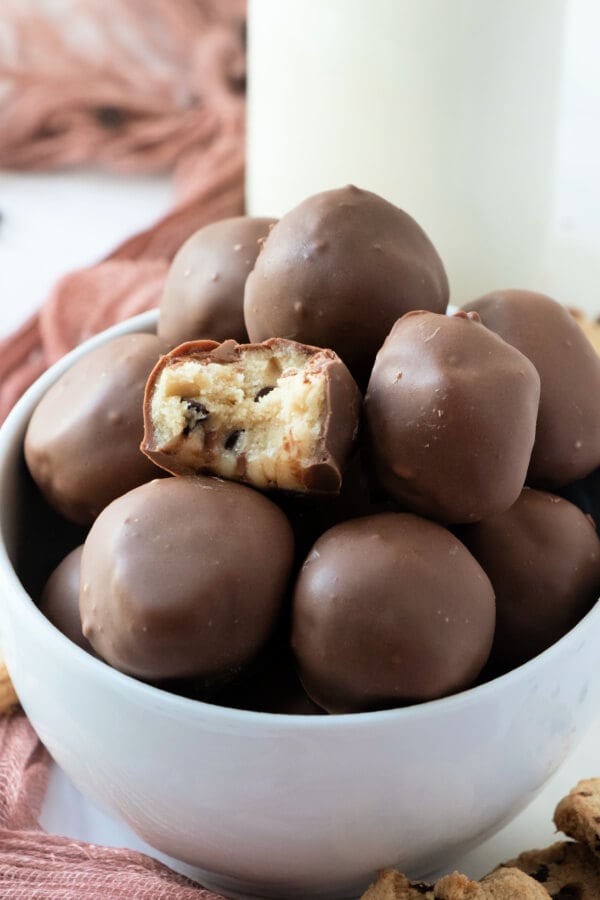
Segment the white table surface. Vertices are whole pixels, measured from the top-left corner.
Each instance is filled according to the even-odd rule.
[[[7,334],[42,302],[56,277],[69,270],[96,261],[123,239],[150,224],[167,209],[171,200],[171,187],[168,178],[127,179],[85,172],[57,175],[23,175],[0,173],[0,208],[3,218],[0,228],[0,336]],[[465,857],[454,861],[456,867],[473,877],[479,877],[498,863],[528,848],[544,846],[557,839],[552,822],[553,810],[559,799],[581,778],[600,775],[600,716],[568,761],[555,774],[538,798],[508,826]],[[144,850],[160,858],[127,828],[84,798],[57,767],[53,767],[40,823],[50,832],[99,843]]]

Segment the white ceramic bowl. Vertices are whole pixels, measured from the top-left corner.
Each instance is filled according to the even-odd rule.
[[[74,646],[43,617],[25,591],[13,567],[25,508],[22,445],[25,428],[36,403],[58,376],[91,347],[121,333],[153,329],[157,314],[145,314],[111,329],[76,350],[41,377],[14,409],[0,432],[0,581],[2,645],[11,676],[26,712],[55,760],[86,795],[112,810],[152,846],[195,867],[197,879],[231,896],[282,898],[343,898],[357,896],[379,868],[393,864],[419,876],[448,864],[506,823],[532,799],[573,748],[597,709],[600,698],[600,604],[554,646],[529,663],[490,683],[445,699],[403,709],[351,715],[303,717],[252,713],[218,707],[167,694],[120,674]]]

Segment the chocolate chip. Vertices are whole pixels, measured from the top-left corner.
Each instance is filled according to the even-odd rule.
[[[199,423],[206,419],[210,415],[210,411],[201,402],[193,400],[187,400],[186,402],[187,408],[184,414],[185,415],[186,423],[183,433],[187,435],[198,426]]]
[[[541,864],[539,868],[535,873],[531,873],[531,877],[540,883],[546,882],[549,876],[549,868],[545,864]]]
[[[227,438],[224,445],[225,450],[233,450],[238,442],[240,437],[243,433],[243,430],[236,430],[231,432]]]
[[[425,894],[432,890],[432,886],[433,885],[421,882],[416,883],[412,883],[410,887],[418,893]]]
[[[256,402],[274,390],[275,386],[265,386],[259,390],[256,394],[254,398],[254,402]]]
[[[198,401],[192,400],[187,400],[187,406],[189,410],[193,410],[198,416],[199,419],[207,418],[210,413],[204,404]]]

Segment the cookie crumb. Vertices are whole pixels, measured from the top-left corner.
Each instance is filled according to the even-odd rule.
[[[577,841],[585,845],[596,854],[600,856],[600,778],[582,779],[557,805],[554,816],[554,822],[558,830]]]
[[[371,885],[360,900],[429,900],[516,900],[548,900],[548,893],[539,883],[518,868],[501,867],[488,875],[480,882],[472,881],[465,875],[455,872],[440,879],[434,885],[423,882],[410,881],[402,873],[392,870],[383,870],[375,883]]]
[[[517,868],[529,875],[532,880],[541,873],[543,881],[540,885],[554,900],[566,900],[566,898],[577,898],[577,900],[598,900],[600,896],[600,864],[597,857],[587,846],[571,841],[562,841],[554,844],[547,848],[523,852],[515,859],[507,862],[504,866]]]

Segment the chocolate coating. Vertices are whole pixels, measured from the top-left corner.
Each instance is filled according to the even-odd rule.
[[[162,348],[166,351],[186,341],[202,339],[248,341],[243,311],[244,284],[254,265],[259,251],[259,241],[267,236],[269,229],[277,220],[269,218],[254,218],[241,216],[227,219],[207,225],[190,236],[177,253],[169,269],[160,305],[158,333]]]
[[[357,438],[361,403],[360,391],[345,365],[334,352],[275,338],[260,344],[204,341],[185,343],[160,359],[149,378],[144,403],[145,432],[141,450],[160,466],[175,474],[209,473],[248,483],[258,488],[333,493],[340,492],[343,469],[351,454]]]
[[[196,677],[211,680],[233,674],[251,662],[268,638],[279,616],[293,558],[293,540],[290,526],[282,512],[264,496],[241,485],[204,477],[179,477],[152,481],[122,496],[107,507],[93,525],[84,546],[81,569],[80,608],[84,633],[101,657],[116,668],[145,680]]]
[[[584,477],[600,465],[600,359],[575,320],[566,308],[545,295],[521,290],[506,290],[489,294],[464,306],[466,310],[477,310],[484,324],[522,352],[535,366],[540,376],[541,390],[536,437],[527,482],[537,487],[559,487]]]
[[[526,488],[515,504],[507,511],[461,530],[460,537],[487,573],[496,594],[497,624],[493,652],[494,661],[504,669],[519,665],[547,648],[569,630],[592,606],[600,594],[600,542],[594,527],[586,515],[568,501],[551,494]]]
[[[292,645],[305,689],[316,703],[331,712],[339,713],[383,708],[440,697],[469,686],[481,670],[491,649],[494,627],[494,593],[486,575],[465,547],[444,527],[410,514],[385,513],[353,520],[334,527],[317,541],[299,575],[294,593]]]
[[[84,650],[93,653],[93,649],[83,634],[79,609],[80,570],[83,544],[69,553],[61,562],[51,574],[44,588],[39,604],[39,609],[59,631]]]
[[[66,518],[79,524],[89,524],[107,504],[130,489],[157,476],[158,471],[138,449],[143,430],[142,406],[146,380],[159,355],[158,338],[149,334],[131,334],[115,338],[91,351],[75,363],[49,390],[37,406],[30,421],[25,440],[25,456],[30,472],[48,502]]]
[[[539,396],[539,378],[534,367],[525,356],[463,312],[450,317],[425,312],[409,313],[396,323],[378,355],[364,400],[365,426],[376,475],[389,494],[406,509],[448,523],[476,521],[508,508],[518,498],[524,483],[534,439]]]
[[[244,306],[245,321],[251,342],[276,336],[333,349],[339,354],[360,384],[366,383],[376,353],[395,320],[409,310],[418,308],[444,312],[448,302],[448,283],[443,265],[435,249],[418,224],[408,215],[376,194],[349,186],[312,196],[284,216],[272,230],[246,283]]]

